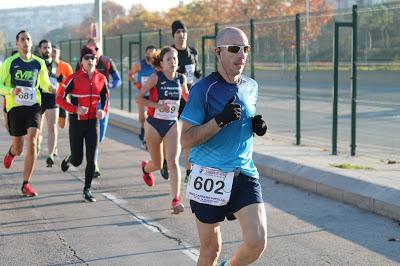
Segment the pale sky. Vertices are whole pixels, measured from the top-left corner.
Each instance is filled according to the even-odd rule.
[[[94,0],[33,0],[12,0],[14,1],[6,0],[0,0],[0,9],[17,8],[22,8],[38,6],[43,6],[71,4],[84,3],[94,3]],[[178,5],[180,1],[178,0],[112,0],[115,2],[125,7],[128,11],[133,4],[141,4],[145,6],[145,8],[152,10],[164,10]],[[189,2],[189,0],[184,0],[185,3]]]

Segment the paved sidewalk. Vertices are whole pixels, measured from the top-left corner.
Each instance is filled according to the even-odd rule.
[[[46,167],[44,154],[47,144],[42,145],[42,154],[38,158],[32,180],[32,185],[39,193],[38,197],[27,198],[21,195],[20,190],[24,156],[18,156],[10,170],[0,166],[0,265],[155,265],[175,265],[179,266],[194,265],[198,254],[198,244],[189,244],[183,240],[183,233],[172,231],[176,227],[189,233],[196,230],[190,210],[179,216],[171,215],[169,207],[169,182],[157,179],[157,188],[147,188],[143,183],[138,162],[148,154],[139,148],[138,141],[136,145],[131,145],[108,138],[100,147],[101,151],[100,157],[102,176],[92,182],[96,203],[85,203],[82,197],[86,159],[78,169],[72,166],[66,173],[62,172],[60,168],[61,161],[69,151],[68,130],[60,130],[58,139],[59,155],[55,159],[55,165],[51,168]],[[10,143],[10,138],[0,125],[0,142],[1,160]],[[142,206],[145,198],[146,204]]]
[[[308,191],[312,192],[346,203],[395,219],[400,221],[400,161],[388,165],[388,160],[360,156],[352,157],[344,155],[332,156],[329,151],[313,146],[297,146],[280,136],[273,136],[268,133],[265,138],[256,137],[254,148],[254,161],[261,174],[283,183],[290,184]],[[139,135],[139,124],[137,120],[137,114],[111,108],[110,123],[135,133]],[[343,163],[372,168],[371,170],[354,170],[342,169],[332,166]]]

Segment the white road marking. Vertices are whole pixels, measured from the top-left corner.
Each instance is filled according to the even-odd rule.
[[[160,225],[160,224],[153,222],[150,225],[142,221],[146,221],[148,220],[146,217],[135,214],[137,216],[132,218],[136,219],[135,220],[151,231],[158,234],[160,229],[164,234],[168,234],[169,230]],[[187,248],[191,246],[191,245],[185,242],[181,242],[181,244],[179,244],[186,248],[180,251],[194,261],[197,262],[200,253],[199,250],[192,248]],[[102,193],[103,197],[104,196],[118,206],[122,207],[126,208],[125,207],[128,203],[125,199],[121,199],[110,193]]]

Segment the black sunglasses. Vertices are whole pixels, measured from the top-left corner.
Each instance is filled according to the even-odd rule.
[[[230,53],[234,53],[236,54],[240,52],[240,50],[244,49],[243,50],[244,53],[248,53],[250,49],[250,46],[246,45],[220,45],[217,47],[221,48],[222,47],[226,47],[227,49]]]
[[[93,60],[97,57],[94,55],[86,54],[88,55],[84,55],[83,58],[83,59],[87,60],[91,60],[89,59]]]

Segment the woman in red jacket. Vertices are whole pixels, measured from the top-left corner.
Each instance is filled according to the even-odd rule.
[[[69,134],[71,154],[65,157],[61,164],[61,168],[63,172],[67,171],[70,165],[78,166],[82,163],[83,157],[83,144],[85,141],[87,163],[85,171],[85,184],[83,192],[83,196],[85,200],[92,202],[96,201],[91,192],[90,189],[95,170],[95,153],[98,143],[98,124],[97,119],[103,119],[108,111],[108,86],[106,77],[96,70],[96,50],[88,47],[84,47],[81,52],[81,61],[82,67],[75,73],[68,78],[65,83],[66,85],[58,91],[56,100],[58,105],[70,113],[69,120]],[[99,101],[101,101],[101,109],[97,108]],[[66,100],[69,94],[70,100]]]

